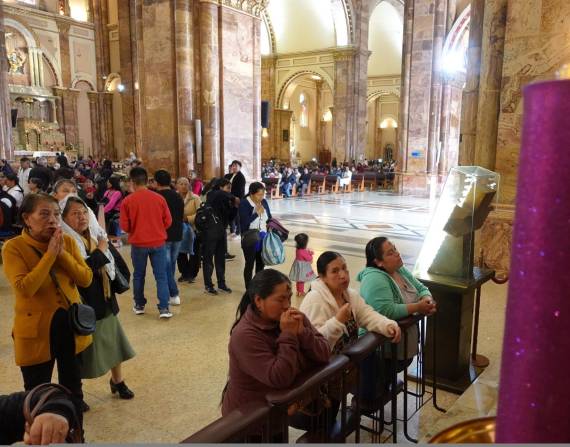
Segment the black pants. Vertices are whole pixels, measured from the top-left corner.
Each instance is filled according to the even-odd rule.
[[[227,239],[225,231],[216,231],[208,232],[208,231],[203,234],[202,246],[203,266],[203,274],[205,287],[213,287],[212,277],[215,266],[218,287],[225,286],[225,255],[227,251]]]
[[[242,239],[242,248],[244,255],[245,260],[244,275],[244,281],[246,289],[248,288],[253,276],[253,269],[255,264],[255,274],[264,269],[265,265],[261,256],[261,251],[257,252],[255,243],[244,244]]]
[[[79,361],[75,353],[75,343],[74,334],[69,324],[67,311],[63,309],[59,309],[55,313],[52,319],[50,330],[51,360],[40,364],[29,366],[22,366],[21,370],[24,382],[24,389],[28,391],[43,383],[50,383],[52,379],[52,375],[55,363],[57,361],[59,383],[69,389],[73,395],[73,399],[79,414],[83,397],[82,386],[80,374]]]
[[[383,396],[392,380],[390,374],[392,367],[392,360],[383,357],[381,352],[377,350],[368,357],[362,361],[360,372],[361,392],[361,398],[368,401],[373,401]],[[413,360],[414,359],[398,360],[396,366],[397,373],[401,372],[411,364]]]
[[[177,259],[178,268],[180,273],[182,277],[187,278],[196,278],[200,270],[202,257],[201,240],[200,236],[197,235],[194,244],[194,255],[190,255],[185,253],[180,253]]]

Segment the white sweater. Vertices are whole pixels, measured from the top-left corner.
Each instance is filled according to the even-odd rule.
[[[312,323],[323,335],[327,339],[332,350],[336,343],[343,333],[347,333],[346,325],[337,320],[336,317],[339,307],[334,297],[327,286],[321,279],[318,279],[311,283],[311,290],[304,298],[300,307],[300,311],[304,313]],[[377,312],[369,305],[364,300],[356,291],[349,289],[345,292],[345,299],[350,303],[353,315],[359,328],[364,328],[369,331],[375,332],[389,337],[387,330],[389,326],[397,326],[396,322],[385,317]]]

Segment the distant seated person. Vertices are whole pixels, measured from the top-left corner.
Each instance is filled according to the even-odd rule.
[[[311,176],[311,175],[308,169],[309,168],[304,168],[303,171],[300,176],[299,181],[299,187],[300,191],[299,192],[299,196],[302,196],[306,194],[310,182]]]
[[[400,320],[416,314],[427,316],[433,315],[436,311],[436,305],[428,288],[418,281],[403,265],[403,261],[396,247],[385,237],[377,237],[368,242],[366,249],[366,268],[359,273],[357,277],[361,284],[360,293],[366,303],[373,307],[376,312],[394,320]],[[385,383],[374,379],[380,377],[386,377],[392,360],[386,357],[382,359],[377,355],[372,355],[363,362],[362,367],[363,399],[368,400],[374,400],[380,397],[385,390]],[[397,372],[402,371],[412,363],[414,356],[418,355],[419,329],[416,324],[406,329],[407,343],[402,340],[398,346]],[[406,351],[403,349],[406,343]]]
[[[272,391],[286,389],[291,386],[301,373],[327,363],[330,357],[330,350],[327,341],[311,324],[306,316],[298,310],[291,307],[292,290],[290,280],[284,274],[273,269],[265,269],[256,274],[252,280],[238,307],[237,318],[231,331],[229,346],[229,378],[223,393],[222,414],[226,415],[244,404],[252,402],[265,402],[265,395]]]
[[[8,237],[16,234],[17,232],[14,226],[18,211],[17,203],[15,198],[3,189],[0,189],[0,237]]]
[[[349,186],[351,183],[352,173],[349,167],[347,166],[345,167],[344,167],[341,173],[341,176],[339,184],[340,184],[340,187]]]
[[[81,169],[80,169],[76,167],[74,170],[74,179],[76,182],[76,183],[81,185],[85,182],[86,178],[83,174]]]
[[[63,444],[67,439],[73,442],[82,442],[82,432],[79,421],[78,411],[72,402],[69,392],[56,385],[44,384],[28,392],[21,392],[0,396],[0,445],[6,445],[21,442],[31,445]],[[24,412],[25,398],[30,395],[30,413],[33,417],[33,421],[29,426],[26,422]],[[42,404],[41,400],[44,395],[48,397]]]
[[[292,189],[296,182],[296,177],[293,172],[292,168],[288,168],[285,172],[282,179],[281,186],[281,191],[284,197],[291,197],[292,193]]]

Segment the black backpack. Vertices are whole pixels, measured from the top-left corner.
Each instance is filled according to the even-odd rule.
[[[0,188],[0,205],[1,212],[0,221],[0,229],[4,231],[8,231],[12,230],[14,225],[16,222],[18,212],[16,199],[8,193]],[[11,202],[11,206],[9,207],[3,202],[1,200],[3,199],[7,199]]]
[[[221,221],[219,217],[215,213],[214,209],[209,205],[203,203],[198,209],[196,213],[195,220],[194,224],[198,232],[203,232],[210,229],[221,226]]]

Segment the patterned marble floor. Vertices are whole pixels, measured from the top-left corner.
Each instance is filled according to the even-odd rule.
[[[121,307],[120,320],[138,356],[124,365],[125,380],[137,395],[133,401],[121,401],[109,394],[108,377],[84,381],[84,389],[91,411],[85,417],[86,435],[89,442],[104,443],[177,443],[219,416],[220,394],[227,377],[227,345],[229,330],[234,320],[237,305],[243,292],[243,258],[238,241],[231,241],[229,250],[237,256],[235,260],[227,263],[227,281],[235,293],[213,297],[204,294],[202,281],[181,286],[182,306],[172,308],[175,317],[168,321],[159,321],[153,302],[156,291],[152,280],[147,281],[148,312],[142,316],[136,316],[131,312],[132,296],[129,291],[118,298]],[[334,195],[297,199],[274,200],[269,203],[273,212],[294,234],[303,231],[311,236],[311,245],[318,255],[329,248],[340,251],[347,260],[353,280],[364,265],[364,245],[373,237],[386,234],[396,243],[408,266],[412,266],[418,254],[435,205],[427,199],[367,192],[348,195]],[[494,369],[499,367],[507,287],[492,284],[484,287],[481,307],[480,352],[488,356]],[[13,299],[11,290],[2,271],[0,277],[0,355],[0,394],[22,389],[22,382],[19,370],[14,364],[11,334]],[[415,415],[410,424],[410,435],[421,438],[443,424],[442,415],[428,403]],[[492,411],[494,399],[489,389],[478,388],[465,398],[469,407],[485,406],[479,413]],[[286,247],[287,262],[278,269],[288,274],[294,254],[292,236]],[[448,393],[438,393],[438,402],[449,409],[459,397]],[[129,259],[129,247],[121,249],[125,258]],[[404,442],[400,428],[397,440]],[[386,432],[381,439],[389,440]]]

